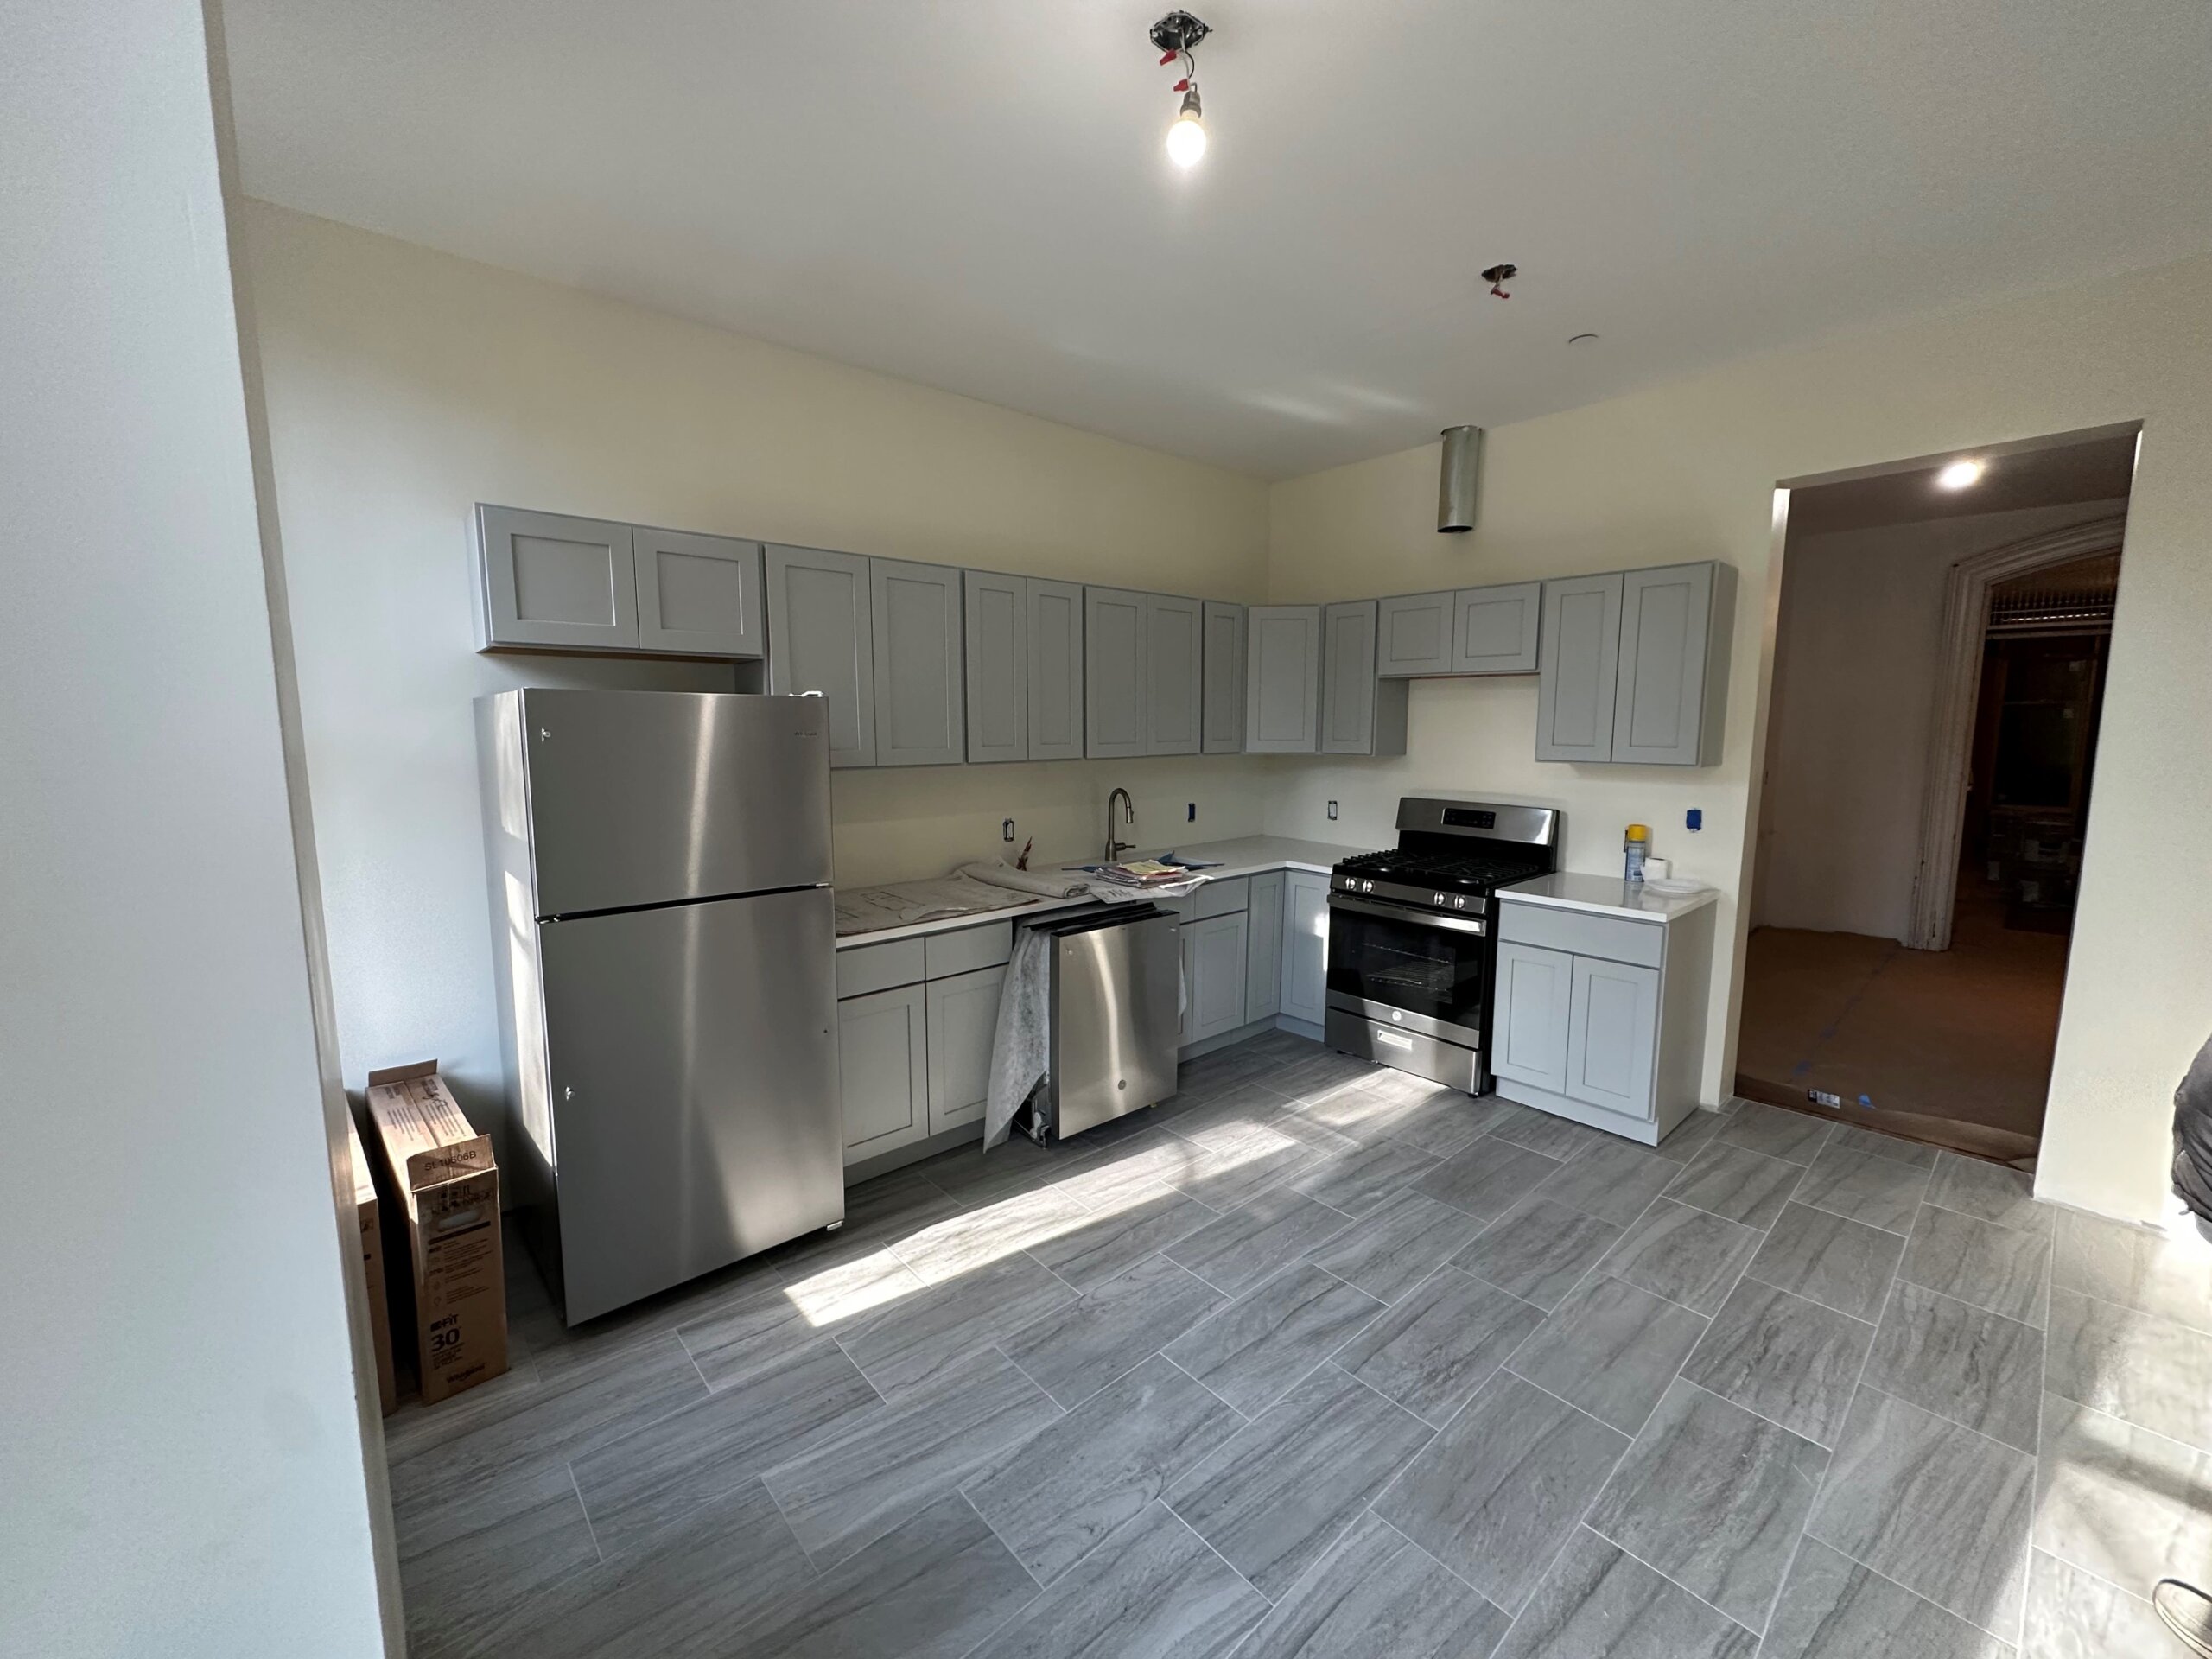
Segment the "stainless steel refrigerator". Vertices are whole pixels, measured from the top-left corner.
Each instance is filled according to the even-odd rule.
[[[511,1127],[505,1174],[529,1240],[572,1325],[843,1217],[842,1137],[837,1080],[828,755],[824,703],[817,697],[522,689],[477,702],[496,963]]]

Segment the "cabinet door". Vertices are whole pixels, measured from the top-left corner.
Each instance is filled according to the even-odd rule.
[[[1324,610],[1323,671],[1323,720],[1320,747],[1323,753],[1366,754],[1375,752],[1376,601],[1368,601],[1331,605]]]
[[[1084,721],[1085,674],[1084,590],[1079,584],[1027,578],[1027,639],[1028,758],[1032,760],[1078,759],[1084,756],[1085,737]]]
[[[760,543],[639,526],[632,531],[639,643],[643,650],[712,657],[760,658],[766,651],[761,550]]]
[[[1578,958],[1560,951],[1502,939],[1497,947],[1497,979],[1491,1068],[1497,1075],[1538,1086],[1555,1093],[1566,1093],[1570,1009]]]
[[[1195,1040],[1203,1040],[1236,1030],[1244,1023],[1248,969],[1247,913],[1241,912],[1203,919],[1187,927],[1186,935],[1196,935],[1196,985],[1193,995]]]
[[[1714,565],[1699,564],[1631,571],[1623,577],[1618,667],[1611,756],[1616,761],[1692,766],[1700,764],[1706,671],[1713,607]]]
[[[1147,596],[1141,594],[1088,586],[1084,590],[1085,623],[1085,753],[1090,758],[1126,758],[1147,753],[1147,701],[1146,693]]]
[[[961,573],[953,568],[872,559],[871,588],[875,678],[877,765],[957,764],[965,754]]]
[[[873,766],[876,761],[874,658],[868,560],[861,556],[771,544],[765,548],[768,602],[770,689],[779,694],[817,693],[826,699],[831,766]]]
[[[1202,606],[1199,601],[1162,595],[1146,595],[1145,673],[1147,688],[1147,753],[1153,754],[1193,754],[1200,752],[1204,690]]]
[[[1650,968],[1578,957],[1573,962],[1564,1093],[1576,1099],[1645,1119],[1654,1116],[1653,1082],[1657,1036],[1656,1018],[1659,972]]]
[[[840,1072],[846,1163],[855,1162],[927,1137],[928,1067],[925,986],[914,984],[838,1002]]]
[[[1459,590],[1454,596],[1451,671],[1457,674],[1524,673],[1536,671],[1539,665],[1542,583],[1529,582]]]
[[[1318,750],[1320,691],[1320,609],[1314,606],[1251,607],[1247,613],[1247,701],[1246,750],[1255,753],[1309,753]]]
[[[1281,949],[1282,974],[1280,1013],[1319,1027],[1325,1022],[1328,935],[1328,877],[1294,870],[1285,874],[1285,929]]]
[[[998,1012],[1007,969],[1003,965],[927,982],[928,1124],[931,1135],[984,1117]]]
[[[1606,763],[1613,760],[1615,700],[1619,651],[1623,577],[1616,574],[1547,582],[1543,585],[1536,760]]]
[[[632,652],[639,648],[632,529],[626,524],[479,504],[474,523],[479,647],[542,646]]]
[[[970,570],[963,574],[966,721],[966,759],[971,762],[1015,761],[1029,758],[1028,678],[1029,675],[1027,584],[1024,579]]]
[[[1244,607],[1209,601],[1204,605],[1204,638],[1203,753],[1240,753],[1244,746]]]
[[[1383,598],[1378,603],[1376,671],[1380,678],[1444,674],[1452,672],[1454,594],[1445,592]]]
[[[1251,877],[1247,916],[1247,968],[1244,1019],[1248,1022],[1272,1017],[1281,1010],[1285,892],[1284,873],[1276,870]]]

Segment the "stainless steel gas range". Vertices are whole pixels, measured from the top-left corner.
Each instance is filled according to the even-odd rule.
[[[1355,856],[1333,866],[1331,880],[1325,1034],[1332,1046],[1477,1094],[1488,1092],[1497,888],[1553,871],[1562,825],[1554,809],[1407,797],[1400,802],[1396,849]]]

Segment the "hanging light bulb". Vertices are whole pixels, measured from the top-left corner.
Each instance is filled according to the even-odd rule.
[[[1171,160],[1179,167],[1186,170],[1194,166],[1205,155],[1209,139],[1202,118],[1199,92],[1193,85],[1185,92],[1178,116],[1169,129],[1166,145]]]

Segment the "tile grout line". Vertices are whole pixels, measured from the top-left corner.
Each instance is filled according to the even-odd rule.
[[[1268,1611],[1253,1624],[1252,1629],[1256,1629],[1272,1611],[1278,1604],[1276,1599],[1270,1597],[1231,1562],[1208,1540],[1166,1501],[1163,1494],[1154,1497],[1151,1502],[1155,1503],[1179,1525],[1188,1531],[1233,1574],[1240,1583],[1243,1584],[1262,1599]],[[1295,1589],[1297,1582],[1301,1581],[1305,1575],[1301,1574],[1299,1580],[1294,1580],[1291,1587]],[[1317,1558],[1315,1565],[1319,1566],[1320,1558]],[[1251,1632],[1248,1630],[1246,1637]]]
[[[588,1535],[591,1539],[595,1556],[599,1563],[603,1565],[608,1558],[597,1539],[596,1528],[590,1516],[588,1506],[584,1501],[575,1470],[573,1459],[564,1460],[563,1466],[569,1478],[572,1490],[587,1525]]]

